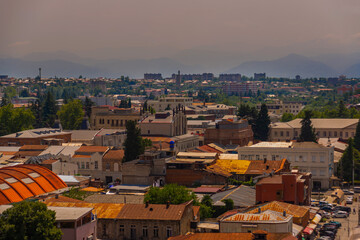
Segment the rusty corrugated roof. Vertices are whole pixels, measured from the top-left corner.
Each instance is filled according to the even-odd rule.
[[[50,199],[45,201],[45,202],[48,206],[59,207],[81,207],[94,208],[93,213],[97,215],[98,218],[103,219],[114,219],[119,218],[116,216],[118,216],[125,204],[121,204],[101,203],[97,203],[77,202],[66,202],[54,201],[54,199]]]
[[[251,233],[189,233],[191,234],[175,236],[176,237],[171,237],[167,240],[241,240],[253,240],[255,236]],[[267,240],[295,240],[298,238],[293,237],[291,233],[268,233],[266,237]]]

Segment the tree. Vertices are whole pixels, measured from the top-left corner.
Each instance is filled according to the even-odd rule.
[[[33,125],[35,121],[35,118],[33,114],[30,109],[20,108],[14,108],[12,104],[10,104],[0,108],[0,136],[3,135],[9,134],[33,128]]]
[[[43,121],[45,125],[45,126],[50,127],[54,124],[56,118],[57,108],[55,98],[51,92],[49,91],[48,91],[45,97],[45,99],[43,105]]]
[[[93,106],[96,104],[92,101],[87,97],[86,96],[84,105],[85,111],[86,116],[90,118],[92,110],[92,106]]]
[[[23,89],[20,93],[19,96],[22,97],[29,97],[30,96],[28,90],[27,89]]]
[[[21,202],[15,204],[10,208],[4,211],[0,217],[0,239],[26,240],[59,240],[62,238],[62,234],[61,230],[56,227],[55,222],[55,212],[47,209],[47,207],[44,203],[38,202]]]
[[[338,114],[337,114],[339,118],[345,118],[349,117],[349,111],[346,107],[343,101],[341,100],[338,107]]]
[[[222,202],[225,203],[225,211],[228,211],[234,209],[234,203],[232,199],[223,199]]]
[[[36,128],[40,128],[44,126],[43,125],[42,119],[43,121],[42,114],[42,105],[39,99],[37,99],[31,104],[30,108],[36,120],[34,124],[35,129]]]
[[[340,166],[341,170],[340,171],[340,175],[344,180],[349,182],[352,181],[353,166],[354,158],[354,145],[353,140],[351,137],[348,141],[348,146],[342,156],[340,160]]]
[[[156,187],[151,187],[147,194],[145,195],[144,200],[145,203],[148,202],[152,204],[166,204],[168,201],[172,204],[181,204],[189,201],[192,200],[196,201],[197,198],[195,194],[184,186],[179,185],[175,184],[166,184],[163,189]]]
[[[268,136],[270,128],[269,127],[269,126],[271,122],[268,114],[268,110],[266,104],[262,103],[261,108],[259,113],[256,119],[255,123],[254,134],[254,138],[259,140],[264,141],[268,140]]]
[[[359,152],[360,150],[360,118],[356,128],[356,131],[354,139],[354,146]]]
[[[68,103],[69,104],[64,104],[58,112],[57,114],[64,129],[73,130],[79,129],[81,125],[83,118],[84,114],[83,107],[81,100],[73,100]]]
[[[136,122],[129,120],[131,121],[127,121],[126,125],[127,137],[124,144],[125,150],[124,162],[131,161],[137,159],[140,154],[144,153],[145,148],[142,140],[140,129],[136,126]]]
[[[5,93],[7,92],[5,92],[2,98],[1,105],[1,107],[5,106],[11,103],[11,102],[7,94]]]
[[[288,122],[294,119],[295,119],[295,118],[294,114],[290,113],[284,113],[282,116],[280,121],[283,122]]]
[[[247,104],[241,104],[239,107],[237,115],[242,118],[247,119],[249,124],[253,126],[254,125],[256,120],[258,116],[258,112],[256,108],[255,107],[251,107]]]
[[[316,133],[315,135],[315,130],[312,125],[311,119],[312,115],[312,112],[309,110],[305,110],[304,113],[304,117],[301,121],[301,127],[300,140],[303,141],[310,141],[317,142]]]
[[[205,195],[201,201],[200,206],[200,215],[201,219],[208,218],[212,218],[215,211],[213,205],[213,201],[209,195]]]

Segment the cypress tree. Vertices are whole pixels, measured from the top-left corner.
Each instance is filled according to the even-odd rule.
[[[354,139],[354,146],[359,152],[360,150],[360,118],[356,128],[356,131]]]
[[[340,174],[341,172],[341,176],[344,180],[349,182],[352,181],[352,172],[354,157],[354,149],[353,140],[351,137],[348,141],[348,146],[342,156],[340,160],[340,165],[341,169]]]
[[[308,110],[305,110],[304,115],[305,115],[303,119],[301,121],[301,129],[300,140],[303,141],[310,141],[317,142],[316,134],[315,133],[315,129],[313,128],[311,120],[312,112]]]
[[[136,126],[136,122],[129,120],[131,121],[127,121],[126,126],[127,133],[127,137],[124,144],[125,150],[124,156],[124,160],[125,162],[130,161],[137,159],[140,154],[144,153],[144,146],[142,143],[142,137],[139,135],[141,134],[140,129]]]
[[[262,103],[260,111],[257,117],[255,122],[255,126],[254,137],[259,140],[264,141],[268,140],[268,136],[270,128],[269,127],[271,121],[270,120],[268,113],[268,109],[266,105],[267,104]]]

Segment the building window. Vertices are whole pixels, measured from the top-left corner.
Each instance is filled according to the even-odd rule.
[[[272,160],[276,160],[276,155],[272,155]]]
[[[98,169],[98,161],[95,161],[94,165],[95,169]]]
[[[106,163],[106,170],[110,170],[110,163]]]
[[[296,130],[295,132],[295,136],[297,137],[298,136],[298,132]]]
[[[325,130],[323,133],[324,138],[325,137],[326,137],[327,134]]]
[[[120,121],[120,126],[123,126],[123,120]]]
[[[148,237],[148,230],[147,226],[143,226],[143,237]]]
[[[316,162],[316,156],[314,155],[312,155],[312,162]]]
[[[168,238],[172,236],[172,228],[171,227],[167,227],[166,233],[167,237]]]
[[[320,162],[324,162],[325,161],[325,157],[324,156],[320,156]]]
[[[267,160],[267,155],[263,155],[263,160]]]
[[[304,162],[308,161],[307,160],[305,155],[303,158],[302,156],[302,161]]]
[[[287,131],[286,134],[287,137],[289,137],[289,131]]]
[[[120,225],[119,231],[119,235],[122,236],[124,236],[124,232],[125,230],[124,225]]]
[[[334,137],[337,137],[337,131],[334,132]]]
[[[283,135],[284,135],[282,130],[280,133],[281,138]]]
[[[276,137],[278,135],[277,131],[275,131],[274,134]]]
[[[89,162],[86,162],[86,169],[89,169]]]
[[[159,228],[156,226],[154,226],[153,233],[154,237],[159,237]]]
[[[135,225],[131,225],[130,231],[130,235],[131,239],[136,239],[136,226]]]
[[[343,132],[341,130],[340,132],[340,137],[344,136],[343,135]]]
[[[324,169],[320,169],[320,176],[325,176],[325,170]]]
[[[260,155],[256,155],[256,160],[260,160]]]
[[[347,139],[348,136],[348,132],[345,132],[345,136]]]
[[[85,169],[85,163],[83,162],[81,162],[81,168],[84,169]]]
[[[106,224],[103,224],[102,228],[103,226],[103,235],[106,236]]]
[[[317,171],[316,170],[312,170],[312,175],[315,176],[317,175]]]
[[[110,124],[110,120],[108,118],[107,123],[108,124]]]

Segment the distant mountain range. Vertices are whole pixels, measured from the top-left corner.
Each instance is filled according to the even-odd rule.
[[[252,76],[256,72],[265,72],[267,76],[280,77],[294,77],[299,74],[302,77],[333,77],[344,74],[350,77],[360,77],[360,54],[343,55],[335,54],[323,55],[311,58],[295,54],[292,54],[278,59],[266,61],[256,61],[244,62],[228,70],[211,67],[215,65],[214,56],[208,64],[205,58],[200,56],[192,61],[183,53],[181,59],[167,58],[122,60],[118,59],[98,60],[87,58],[83,58],[71,53],[63,52],[56,52],[54,53],[35,53],[28,55],[21,59],[17,58],[0,58],[0,74],[5,74],[16,77],[33,77],[37,76],[39,67],[42,67],[42,75],[46,77],[77,77],[81,75],[85,77],[120,77],[121,75],[140,78],[147,72],[156,73],[162,73],[163,77],[167,77],[179,70],[184,73],[193,73],[212,72],[216,74],[222,73],[240,73],[246,76]],[[223,66],[224,57],[219,57],[219,65]],[[232,62],[237,62],[236,57],[232,56]]]

